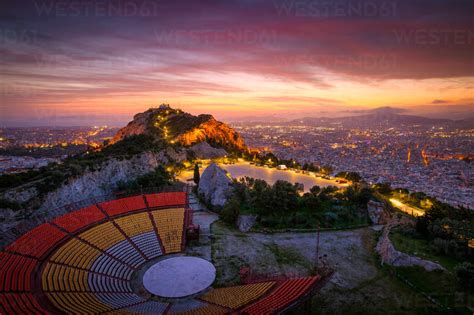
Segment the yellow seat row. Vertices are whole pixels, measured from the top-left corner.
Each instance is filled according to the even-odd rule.
[[[94,261],[101,255],[100,251],[76,239],[70,239],[65,245],[61,246],[59,250],[51,257],[50,261],[54,262],[63,263],[72,266],[89,270]]]
[[[184,208],[176,208],[174,209],[166,209],[153,211],[152,214],[156,224],[159,236],[160,236],[164,248],[167,254],[171,253],[180,252],[182,243],[182,238],[184,226]]]
[[[212,305],[207,305],[205,306],[193,309],[189,311],[184,312],[174,313],[176,315],[216,315],[227,314],[228,312],[227,310],[218,306]]]
[[[101,249],[105,250],[121,241],[125,240],[125,238],[121,232],[110,222],[106,222],[88,230],[84,232],[79,235],[80,238],[87,241]]]
[[[235,310],[259,298],[270,290],[275,284],[275,282],[264,282],[255,284],[241,285],[232,287],[215,289],[212,290],[200,297],[200,299],[208,302],[230,308]]]
[[[68,314],[94,314],[101,313],[112,310],[114,308],[105,304],[98,300],[94,294],[90,293],[47,293],[49,300],[59,309]]]
[[[115,219],[115,223],[117,223],[127,236],[132,237],[136,235],[151,231],[153,230],[153,226],[148,213],[139,213],[141,214],[131,215],[117,219]]]
[[[62,265],[58,265],[53,263],[47,263],[44,270],[42,274],[42,285],[44,291],[64,291],[68,292],[75,291],[89,291],[88,278],[88,272],[78,269]]]

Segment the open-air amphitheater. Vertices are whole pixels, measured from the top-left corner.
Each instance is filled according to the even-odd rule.
[[[271,314],[284,312],[306,301],[317,289],[321,281],[320,277],[285,277],[243,281],[241,285],[213,288],[216,270],[211,262],[197,257],[186,256],[185,252],[188,239],[199,236],[199,226],[193,223],[193,211],[189,206],[188,192],[162,192],[143,194],[100,202],[65,213],[34,227],[5,246],[0,253],[0,277],[1,314],[92,314],[98,313],[143,314]]]

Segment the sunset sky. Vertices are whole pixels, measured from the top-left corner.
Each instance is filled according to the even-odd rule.
[[[459,118],[474,116],[474,2],[470,0],[429,0],[386,1],[362,0],[345,1],[257,0],[176,1],[122,0],[59,1],[47,0],[19,0],[0,3],[0,80],[0,126],[122,124],[130,120],[133,114],[165,102],[194,114],[209,113],[222,120],[235,120],[253,117],[277,119],[310,116],[352,115],[362,110],[384,106],[406,108],[408,113]]]

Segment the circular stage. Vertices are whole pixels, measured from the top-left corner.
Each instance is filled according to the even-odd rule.
[[[183,257],[175,257],[160,261],[148,269],[145,273],[143,279],[143,285],[149,292],[161,297],[170,298],[179,298],[184,297],[198,293],[209,287],[215,279],[216,274],[216,270],[212,263],[202,258],[181,256]]]

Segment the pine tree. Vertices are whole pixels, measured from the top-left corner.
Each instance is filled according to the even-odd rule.
[[[194,181],[196,185],[199,185],[200,177],[199,168],[198,164],[195,164],[194,171]]]

